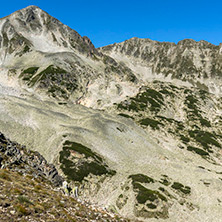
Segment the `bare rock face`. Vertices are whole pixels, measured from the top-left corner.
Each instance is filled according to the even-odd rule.
[[[216,93],[221,93],[221,80],[222,76],[221,57],[222,59],[221,50],[221,45],[217,46],[205,41],[201,41],[197,42],[191,39],[186,39],[178,42],[178,44],[166,42],[159,42],[146,39],[132,38],[121,43],[110,45],[100,48],[101,52],[111,56],[118,61],[124,63],[135,71],[139,77],[145,80],[154,79],[164,79],[167,81],[173,81],[173,79],[184,81],[183,86],[187,82],[192,85],[204,88]]]
[[[26,174],[30,174],[35,178],[42,177],[47,179],[52,182],[55,186],[61,186],[64,180],[60,175],[59,177],[58,172],[53,164],[48,164],[46,160],[42,155],[37,152],[33,152],[29,150],[28,150],[23,146],[17,143],[13,142],[6,138],[5,137],[1,132],[0,134],[0,168],[3,169],[9,169],[13,171],[18,172],[25,175]]]

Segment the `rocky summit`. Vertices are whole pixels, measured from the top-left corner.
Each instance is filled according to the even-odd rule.
[[[25,185],[10,193],[1,196],[4,203],[0,206],[6,222],[10,213],[19,220],[25,218],[38,220],[36,212],[41,212],[38,217],[45,221],[53,221],[54,217],[68,213],[67,221],[123,221],[127,218],[132,221],[203,222],[220,222],[222,217],[222,175],[222,103],[221,90],[222,84],[221,45],[217,46],[205,41],[196,42],[190,39],[183,40],[177,43],[159,42],[148,39],[133,38],[122,42],[96,49],[88,37],[83,37],[36,6],[29,6],[0,20],[0,164],[1,168],[0,183],[13,188],[21,178],[28,178],[24,183],[36,186],[45,186],[41,194],[22,191]],[[80,214],[84,216],[84,220],[80,217],[75,217],[81,207],[75,197],[66,196],[59,200],[59,211],[46,211],[42,198],[40,206],[36,207],[36,197],[50,191],[55,198],[50,200],[51,209],[57,209],[58,205],[56,186],[61,187],[65,180],[70,187],[74,183],[78,188],[78,199],[85,202],[108,210],[97,218],[85,205]],[[70,209],[72,200],[77,204],[75,209]],[[47,180],[50,185],[37,184]],[[6,191],[1,186],[1,193]]]

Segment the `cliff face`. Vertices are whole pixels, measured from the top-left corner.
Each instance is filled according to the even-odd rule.
[[[203,89],[207,89],[214,93],[221,94],[221,84],[222,72],[221,61],[222,57],[221,50],[221,45],[217,46],[205,41],[201,41],[197,42],[191,39],[186,39],[181,41],[177,44],[173,43],[153,41],[149,39],[132,38],[121,43],[110,45],[100,48],[100,51],[125,64],[137,73],[138,78],[149,81],[149,79],[160,79],[168,81],[181,80],[185,86],[187,82],[194,86],[202,87]]]

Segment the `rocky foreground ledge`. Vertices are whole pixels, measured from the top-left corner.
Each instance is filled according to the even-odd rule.
[[[121,218],[117,215],[110,213],[103,209],[92,205],[88,203],[63,194],[61,186],[64,180],[58,173],[54,165],[48,164],[44,157],[37,152],[34,152],[26,149],[26,147],[11,141],[2,134],[0,132],[0,213],[0,220],[9,222],[12,221],[30,221],[34,222],[41,221],[72,221],[92,221],[115,222],[119,221],[126,222],[130,220]]]

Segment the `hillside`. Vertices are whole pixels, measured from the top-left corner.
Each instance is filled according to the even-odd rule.
[[[125,221],[129,221],[109,212],[101,207],[94,206],[86,202],[77,199],[72,196],[65,195],[63,188],[61,187],[64,180],[58,173],[54,166],[51,164],[47,164],[47,161],[37,152],[33,152],[18,144],[9,140],[2,134],[0,134],[0,214],[1,216],[0,221],[56,221],[80,221],[105,221],[110,222]]]
[[[0,20],[0,132],[10,139],[26,146],[31,150],[39,152],[49,163],[54,165],[54,170],[71,184],[78,181],[80,198],[99,206],[106,206],[109,210],[133,221],[138,220],[150,222],[162,221],[179,222],[220,221],[222,216],[221,209],[222,180],[221,155],[222,140],[221,71],[221,45],[216,46],[204,41],[183,40],[177,44],[135,38],[96,49],[87,37],[82,37],[76,32],[35,6],[29,6]],[[6,175],[22,180],[23,175],[5,170]],[[76,200],[66,199],[69,203]]]

